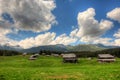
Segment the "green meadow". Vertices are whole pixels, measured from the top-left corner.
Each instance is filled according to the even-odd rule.
[[[50,57],[44,56],[37,57],[39,58],[35,60],[28,60],[29,56],[29,55],[25,56],[0,56],[0,80],[120,80],[120,59],[118,58],[117,57],[116,62],[110,63],[99,63],[97,62],[97,58],[91,59],[93,60],[89,60],[86,58],[79,58],[79,62],[77,63],[63,63],[61,57],[56,57],[48,56]]]

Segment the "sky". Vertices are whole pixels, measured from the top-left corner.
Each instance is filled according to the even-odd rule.
[[[33,47],[41,46],[46,45],[52,45],[61,44],[68,45],[89,44],[102,44],[108,46],[120,46],[120,0],[0,0],[0,45],[2,46],[6,45],[7,46],[16,47],[20,47],[25,49]]]

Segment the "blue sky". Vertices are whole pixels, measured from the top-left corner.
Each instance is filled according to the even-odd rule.
[[[89,8],[94,8],[96,12],[96,14],[95,18],[99,21],[102,19],[106,19],[111,20],[108,18],[106,18],[106,13],[117,7],[120,7],[120,1],[116,0],[117,1],[113,0],[105,0],[107,1],[103,0],[70,0],[72,1],[68,0],[56,0],[56,5],[58,6],[54,9],[53,13],[56,17],[56,21],[57,20],[59,24],[52,28],[51,29],[50,31],[54,31],[55,32],[59,34],[57,35],[59,35],[65,32],[65,33],[69,34],[72,29],[72,26],[76,26],[78,25],[77,23],[77,19],[78,13],[84,11]],[[112,21],[116,23],[114,24],[117,28],[118,30],[119,26],[119,25],[117,21]],[[108,34],[109,37],[109,34],[113,34],[114,30],[116,30],[116,28],[110,30],[113,30],[109,32],[111,33]]]
[[[115,45],[120,46],[119,41],[120,43],[119,36],[120,38],[119,30],[120,24],[119,20],[120,12],[120,0],[46,0],[40,1],[42,0],[29,1],[25,0],[17,1],[18,0],[13,1],[11,0],[11,3],[9,0],[3,1],[5,0],[0,0],[2,5],[2,8],[0,5],[0,16],[1,14],[0,22],[1,30],[4,32],[0,35],[6,39],[0,41],[3,41],[4,45],[8,44],[9,45],[19,45],[20,47],[27,48],[33,47],[35,46],[57,44],[66,44],[64,45],[73,44],[71,45],[81,44],[86,43],[84,44],[91,43],[95,44],[100,43],[106,45]],[[89,23],[89,25],[83,24],[87,22],[84,21],[93,21]],[[81,17],[85,15],[90,16],[86,18]],[[10,7],[6,7],[6,5],[13,5]],[[106,26],[101,26],[101,24],[108,25]],[[36,42],[36,41],[36,40],[41,42],[42,43]],[[31,43],[30,46],[26,44]],[[95,30],[93,31],[89,30],[91,29]],[[83,19],[84,22],[80,21]],[[77,15],[80,13],[82,15]],[[53,37],[51,38],[51,40],[49,36]],[[22,3],[22,6],[19,4]],[[99,27],[100,28],[95,28],[95,27]],[[18,4],[17,8],[16,4]],[[91,23],[95,22],[95,24]],[[47,37],[44,36],[47,35]],[[103,28],[105,29],[100,29]],[[74,32],[73,34],[71,33]],[[70,36],[73,35],[75,36]],[[17,44],[12,44],[15,43]],[[21,45],[24,44],[26,45]]]

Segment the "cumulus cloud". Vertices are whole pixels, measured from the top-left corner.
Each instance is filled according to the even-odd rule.
[[[15,31],[14,28],[13,29],[12,24],[7,21],[4,21],[2,18],[0,21],[0,45],[4,46],[8,46],[17,47],[18,45],[18,41],[13,40],[9,38],[8,38],[7,34],[12,33],[18,34],[17,33],[16,29]]]
[[[3,45],[17,47],[18,46],[25,49],[33,47],[41,46],[45,45],[49,45],[62,44],[66,45],[70,44],[74,42],[76,42],[77,39],[71,36],[67,36],[65,33],[59,36],[56,36],[56,33],[52,32],[51,33],[49,32],[42,34],[37,35],[36,37],[32,37],[24,39],[20,41],[13,40],[7,37],[7,34],[11,33],[15,33],[17,31],[13,31],[15,30],[11,27],[11,24],[5,21],[0,21],[0,33],[1,31],[0,38],[1,36],[0,41],[1,42],[0,45]],[[72,32],[71,34],[73,34]]]
[[[9,39],[9,38],[6,37],[7,34],[13,31],[8,27],[12,26],[7,22],[1,20],[0,23],[0,45],[6,45],[8,43]],[[9,29],[8,30],[8,28],[9,28]]]
[[[14,32],[15,34],[19,30],[24,30],[28,31],[39,32],[46,31],[50,29],[52,25],[56,24],[58,22],[55,20],[55,16],[52,13],[52,9],[53,11],[56,7],[55,1],[53,0],[4,0],[0,0],[0,33],[0,43],[1,41],[0,45],[16,46],[20,45],[19,46],[23,48],[28,48],[41,45],[46,45],[53,41],[53,37],[54,39],[56,35],[56,33],[48,33],[37,35],[39,36],[23,39],[25,40],[17,41],[13,40],[7,37],[7,34],[12,33]],[[8,13],[14,22],[14,24],[9,22],[10,21],[5,20],[2,15]],[[16,29],[17,31],[15,31]]]
[[[95,39],[93,43],[96,44],[103,44],[109,46],[113,46],[114,44],[112,41],[111,43],[112,39],[113,38],[99,38]]]
[[[78,29],[74,29],[74,30],[70,32],[70,36],[72,37],[76,37],[76,35],[78,31]]]
[[[0,33],[1,31],[0,36],[0,45],[13,46],[17,46],[17,44],[18,42],[7,37],[6,35],[11,32],[12,34],[12,30],[11,30],[0,28]]]
[[[69,35],[65,34],[66,33],[59,35],[61,36],[56,36],[56,33],[52,32],[51,33],[49,32],[42,34],[37,35],[36,37],[32,37],[24,39],[20,41],[15,41],[10,39],[6,37],[7,34],[13,32],[11,28],[16,28],[15,30],[20,30],[18,29],[26,30],[30,30],[35,32],[39,32],[49,30],[54,23],[56,23],[55,18],[55,16],[50,12],[56,7],[53,0],[47,1],[49,0],[31,0],[33,1],[25,0],[8,0],[6,1],[0,0],[0,14],[2,14],[5,12],[9,13],[14,20],[15,22],[15,26],[13,27],[13,26],[11,27],[9,22],[3,21],[2,20],[4,19],[0,18],[0,29],[1,35],[0,33],[1,38],[0,41],[1,41],[3,45],[15,46],[19,45],[21,47],[25,49],[29,48],[34,47],[45,45],[49,45],[62,44],[67,45],[75,42],[79,39],[82,42],[99,43],[101,43],[107,45],[119,45],[119,43],[120,39],[117,39],[113,42],[110,41],[113,39],[109,38],[102,38],[100,37],[108,31],[108,30],[112,28],[113,24],[111,21],[102,19],[100,22],[95,19],[94,17],[96,14],[94,9],[93,8],[89,8],[85,11],[81,12],[80,11],[77,18],[78,22],[78,28],[77,28],[72,31],[71,31]],[[113,35],[117,38],[119,38],[119,32],[118,32]],[[14,4],[12,5],[10,7],[10,4]],[[2,3],[4,4],[1,4]],[[8,6],[5,6],[6,5]]]
[[[62,44],[67,45],[76,41],[77,39],[72,38],[66,35],[67,34],[63,34],[61,35],[56,37],[56,33],[52,32],[53,33],[47,32],[48,33],[37,35],[39,36],[27,38],[23,40],[22,40],[17,44],[20,46],[25,49],[29,48],[34,47],[45,45],[49,45]]]
[[[120,46],[120,37],[119,39],[115,39],[114,42],[114,43],[116,46]]]
[[[107,13],[107,17],[114,20],[118,21],[120,24],[120,8],[116,8],[111,11]]]
[[[97,43],[103,44],[109,46],[120,46],[120,29],[114,34],[113,35],[114,39],[112,38],[102,38],[100,37],[93,40],[94,45],[95,44],[99,44]]]
[[[51,11],[56,7],[54,0],[0,0],[0,15],[1,15],[5,13],[11,14],[10,15],[13,19],[15,23],[15,26],[17,29],[28,30],[36,32],[46,31],[50,29],[52,25],[56,23],[55,17],[52,13]]]
[[[119,28],[118,32],[116,32],[113,36],[116,38],[120,38],[120,30]]]
[[[53,44],[62,44],[67,45],[73,43],[77,41],[77,38],[73,38],[69,36],[65,35],[67,34],[63,34],[57,37],[56,38],[55,40],[50,43]]]
[[[21,47],[25,49],[28,48],[39,46],[46,45],[50,45],[50,44],[54,39],[56,35],[57,34],[53,32],[53,33],[48,32],[48,33],[37,35],[39,36],[27,38],[23,40],[22,40],[18,43]]]
[[[102,20],[99,22],[93,17],[96,15],[95,10],[94,8],[89,8],[85,11],[81,12],[80,11],[77,18],[78,22],[79,29],[76,33],[76,36],[80,38],[80,40],[84,42],[88,42],[92,41],[97,38],[98,38],[102,35],[107,31],[112,28],[113,24],[111,21],[107,20]]]
[[[118,29],[118,30],[114,35],[113,33],[114,38],[115,36],[114,45],[119,46],[120,46],[120,29]]]

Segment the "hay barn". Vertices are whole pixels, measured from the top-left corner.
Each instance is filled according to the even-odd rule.
[[[115,57],[109,54],[99,54],[98,57],[98,61],[101,62],[114,62],[115,61]]]
[[[30,60],[36,60],[37,59],[37,55],[31,55],[29,59]]]
[[[78,60],[75,54],[71,53],[69,54],[63,54],[62,58],[63,56],[63,62],[66,63],[67,62],[74,63],[78,62]]]

